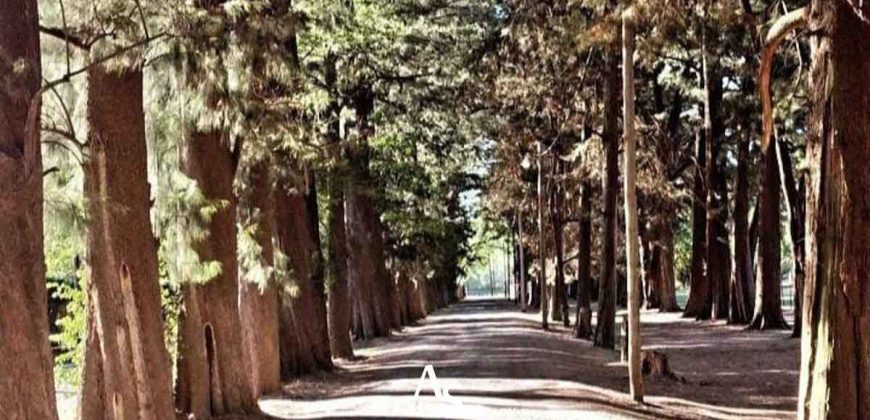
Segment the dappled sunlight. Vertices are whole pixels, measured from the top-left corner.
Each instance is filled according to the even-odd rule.
[[[593,347],[589,341],[573,339],[570,329],[555,324],[550,332],[539,329],[539,314],[521,312],[505,301],[474,299],[432,314],[418,325],[407,328],[389,338],[367,342],[359,353],[367,357],[360,361],[339,361],[337,371],[298,379],[284,386],[284,393],[260,400],[264,412],[282,418],[422,418],[481,419],[576,418],[579,414],[594,418],[728,418],[736,416],[752,418],[791,418],[794,414],[797,374],[797,342],[777,334],[753,335],[734,327],[683,319],[677,314],[660,314],[649,310],[643,314],[645,347],[666,352],[677,375],[687,380],[685,384],[667,379],[647,378],[647,405],[637,405],[628,398],[627,373],[616,352]],[[462,405],[436,400],[429,380],[425,381],[419,399],[414,397],[424,366],[432,364],[440,382]]]

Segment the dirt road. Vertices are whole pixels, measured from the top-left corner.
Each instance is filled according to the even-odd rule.
[[[590,342],[572,338],[568,330],[560,326],[545,332],[540,329],[539,314],[521,313],[509,302],[493,300],[470,300],[430,315],[426,320],[387,339],[372,340],[356,350],[360,360],[340,361],[335,372],[305,377],[286,385],[283,394],[261,399],[261,409],[277,418],[339,418],[514,419],[640,418],[673,419],[716,418],[794,418],[797,389],[798,342],[788,338],[788,332],[744,332],[738,327],[680,319],[679,314],[642,313],[644,348],[666,352],[674,370],[686,383],[666,379],[648,378],[646,405],[634,404],[627,395],[627,371],[616,352],[594,348]],[[436,398],[428,377],[419,398],[414,396],[426,365],[432,365],[439,385],[447,388],[452,399]]]

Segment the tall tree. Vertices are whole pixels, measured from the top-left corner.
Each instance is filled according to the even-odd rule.
[[[327,251],[328,275],[328,324],[332,356],[347,358],[354,356],[350,336],[352,324],[351,303],[349,292],[347,236],[345,218],[345,181],[343,147],[340,136],[340,118],[341,108],[338,101],[336,89],[337,78],[336,57],[330,54],[324,62],[324,80],[330,95],[326,139],[330,154],[333,158],[333,165],[327,174],[328,212],[327,228],[329,237]]]
[[[248,187],[241,194],[239,208],[239,224],[247,230],[253,230],[242,234],[250,234],[255,244],[254,255],[240,261],[240,292],[239,303],[245,354],[245,360],[250,362],[253,391],[257,396],[276,391],[280,388],[279,321],[279,283],[275,275],[275,265],[273,240],[275,236],[274,189],[268,158],[257,162],[245,162],[241,171],[242,183]]]
[[[591,304],[592,285],[591,268],[592,228],[591,224],[592,212],[592,184],[587,180],[581,184],[580,201],[578,246],[577,301],[575,327],[575,336],[579,338],[589,338],[593,333],[591,322],[592,315]]]
[[[193,240],[193,248],[201,261],[216,261],[221,270],[204,284],[188,283],[183,285],[183,306],[179,322],[178,355],[178,372],[176,386],[176,405],[179,411],[204,418],[232,413],[256,412],[257,407],[249,373],[245,371],[244,352],[242,344],[241,321],[238,303],[239,297],[236,214],[237,202],[233,187],[238,160],[240,143],[230,144],[230,135],[219,129],[195,131],[184,138],[180,156],[182,171],[197,184],[205,198],[217,207],[206,224],[207,236]]]
[[[772,105],[770,95],[770,71],[777,46],[790,30],[805,23],[803,15],[794,12],[786,19],[777,21],[766,35],[762,56],[759,80],[762,100],[763,112],[762,138],[761,143],[762,163],[761,184],[759,196],[759,229],[762,233],[759,238],[758,273],[756,280],[756,289],[755,312],[750,325],[750,329],[782,329],[788,327],[782,312],[781,297],[781,268],[780,264],[781,240],[780,202],[781,192],[779,165],[773,130]]]
[[[870,349],[870,258],[870,225],[866,222],[870,201],[870,182],[865,171],[870,156],[870,49],[865,41],[870,35],[870,4],[850,0],[828,1],[811,1],[808,15],[809,27],[821,31],[813,35],[811,85],[813,109],[806,154],[810,165],[807,202],[807,267],[803,313],[802,351],[798,418],[855,420],[866,418],[870,410],[870,366],[866,357]]]
[[[147,162],[143,100],[143,76],[140,68],[110,70],[100,64],[88,70],[88,91],[87,114],[88,126],[87,159],[84,165],[84,187],[89,218],[87,232],[88,289],[87,332],[84,360],[81,401],[79,407],[81,417],[87,419],[158,419],[174,416],[171,381],[171,364],[164,344],[163,324],[158,276],[157,244],[152,232],[150,216],[150,187],[147,180]]]
[[[0,398],[0,411],[8,418],[57,419],[57,413],[53,379],[52,358],[48,338],[48,319],[43,242],[43,214],[42,157],[39,142],[38,118],[41,104],[41,66],[37,0],[0,3],[0,91],[0,173],[0,255],[0,335]]]
[[[331,369],[332,365],[327,324],[325,285],[325,270],[320,239],[317,206],[317,194],[313,174],[295,159],[287,157],[286,165],[293,169],[293,177],[288,177],[276,194],[276,223],[279,249],[287,259],[285,286],[281,293],[280,333],[281,337],[281,367],[282,377],[287,379],[299,374],[309,373],[319,369]]]
[[[601,236],[601,250],[599,268],[599,295],[597,321],[594,344],[601,347],[614,348],[615,342],[616,292],[616,213],[618,186],[618,161],[619,139],[618,125],[619,119],[618,111],[620,94],[619,51],[619,28],[614,26],[615,37],[605,48],[604,105],[604,123],[602,139],[605,149],[604,175],[602,200],[604,209]]]

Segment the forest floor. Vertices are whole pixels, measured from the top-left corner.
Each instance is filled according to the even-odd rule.
[[[798,384],[799,340],[790,339],[788,331],[746,332],[741,327],[684,319],[678,314],[664,314],[645,310],[642,315],[644,349],[661,351],[668,356],[673,371],[686,382],[646,377],[646,405],[635,404],[629,397],[627,371],[617,352],[592,347],[589,341],[574,339],[570,329],[552,321],[550,332],[540,329],[540,313],[522,313],[514,305],[503,300],[470,299],[437,312],[389,338],[371,340],[356,348],[357,360],[338,362],[336,371],[303,377],[285,386],[282,394],[261,398],[262,411],[278,418],[330,419],[351,418],[496,419],[643,418],[656,419],[743,418],[794,418]],[[430,380],[426,379],[419,399],[414,396],[425,365],[432,365],[441,386],[448,388],[453,401],[435,398]]]

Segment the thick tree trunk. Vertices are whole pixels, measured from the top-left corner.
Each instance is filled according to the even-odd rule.
[[[327,223],[330,237],[327,258],[329,266],[328,309],[328,323],[332,354],[336,357],[349,358],[353,356],[353,349],[350,335],[352,323],[351,310],[351,301],[349,293],[347,236],[345,223],[344,196],[345,187],[333,172],[328,180],[329,200],[329,215]]]
[[[223,202],[206,225],[207,237],[194,243],[193,248],[202,262],[213,261],[220,263],[220,273],[204,284],[186,283],[183,287],[183,305],[179,325],[179,354],[176,390],[176,405],[179,411],[203,418],[231,413],[247,413],[256,411],[257,407],[249,373],[245,368],[238,300],[239,290],[237,256],[236,199],[233,193],[233,182],[237,163],[228,146],[228,135],[220,131],[193,132],[183,143],[181,154],[182,171],[197,183],[206,199]]]
[[[624,140],[625,144],[624,157],[624,196],[626,232],[626,259],[628,283],[627,289],[628,335],[628,364],[630,391],[632,399],[637,402],[644,402],[644,385],[641,370],[641,351],[642,339],[640,333],[640,321],[641,289],[639,281],[640,262],[639,245],[638,213],[636,183],[637,162],[636,157],[635,102],[634,83],[634,52],[635,36],[634,19],[635,9],[631,6],[622,14],[623,40],[623,80]]]
[[[603,205],[604,209],[601,236],[601,260],[599,264],[599,287],[597,323],[594,342],[595,346],[614,349],[615,340],[616,294],[617,290],[616,269],[616,211],[618,188],[619,117],[618,112],[620,99],[619,44],[619,32],[617,28],[615,41],[606,47],[605,57],[604,106],[604,122],[603,139],[605,150],[605,162],[603,186]]]
[[[110,72],[100,65],[88,70],[89,85],[87,111],[89,141],[88,157],[84,165],[84,188],[89,217],[87,233],[89,281],[88,286],[88,322],[80,413],[82,419],[141,419],[157,420],[174,416],[170,362],[164,343],[157,261],[157,244],[152,231],[150,217],[150,189],[147,179],[147,160],[143,98],[142,72],[138,70]]]
[[[870,414],[870,269],[870,225],[867,220],[870,209],[870,179],[867,175],[867,163],[870,159],[870,65],[870,46],[865,42],[870,36],[870,5],[854,1],[814,1],[810,5],[809,26],[825,34],[813,38],[812,80],[813,114],[807,142],[807,159],[810,167],[807,206],[807,271],[803,313],[802,352],[798,419],[865,420]]]
[[[591,337],[593,333],[591,322],[592,315],[591,302],[592,281],[591,276],[591,252],[592,238],[591,234],[592,192],[592,187],[589,181],[584,181],[581,187],[580,198],[579,230],[578,235],[579,240],[578,247],[577,300],[576,313],[575,337],[587,339]]]
[[[0,341],[0,405],[0,413],[11,419],[57,419],[52,359],[48,337],[49,332],[43,244],[43,210],[42,165],[39,134],[40,97],[41,68],[37,0],[23,0],[0,3],[0,76],[0,114],[4,122],[0,125],[0,234]]]
[[[705,308],[709,291],[705,270],[706,262],[706,189],[703,175],[706,171],[706,140],[704,134],[696,133],[695,157],[696,165],[694,169],[693,204],[692,213],[692,240],[689,296],[684,313],[684,317],[699,318],[706,312]]]
[[[349,144],[347,150],[350,169],[350,181],[347,186],[346,195],[346,209],[349,264],[350,293],[355,314],[353,330],[355,337],[363,339],[389,335],[392,322],[391,282],[386,270],[384,249],[383,228],[375,201],[376,181],[369,170],[369,160],[370,150],[366,142],[372,130],[367,120],[373,108],[373,100],[370,92],[361,92],[355,100],[355,106],[359,120],[357,129],[359,138]],[[431,293],[434,284],[430,281],[426,283]],[[437,296],[433,296],[432,303],[437,305]]]
[[[275,232],[273,184],[270,175],[269,162],[259,162],[245,169],[246,183],[250,188],[243,193],[240,204],[240,223],[244,226],[254,226],[254,239],[259,249],[258,260],[242,264],[239,301],[242,330],[246,353],[250,364],[254,394],[258,396],[280,390],[279,317],[279,304],[278,285],[273,275],[274,263],[273,239]]]
[[[287,185],[276,192],[276,221],[279,249],[287,258],[288,286],[281,292],[281,371],[284,379],[321,369],[332,369],[332,365],[327,324],[323,258],[320,244],[315,185],[313,175],[294,164],[300,171],[304,184],[299,186]]]
[[[331,352],[334,357],[349,358],[354,357],[350,334],[352,325],[351,302],[349,293],[347,236],[345,220],[345,175],[337,165],[329,170],[327,177],[327,191],[329,199],[329,207],[327,225],[329,238],[327,251],[328,271],[328,322]],[[343,147],[340,136],[340,107],[335,97],[330,100],[329,112],[330,120],[327,127],[327,143],[336,162],[344,162]],[[325,80],[329,88],[334,88],[337,81],[335,57],[329,56],[326,61]]]

